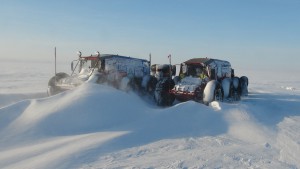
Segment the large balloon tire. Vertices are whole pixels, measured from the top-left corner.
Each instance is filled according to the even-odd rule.
[[[175,85],[173,80],[171,79],[165,79],[157,82],[156,87],[154,93],[154,98],[158,106],[171,106],[175,100],[175,95],[169,92],[174,86]]]
[[[240,99],[241,94],[240,89],[240,85],[241,87],[240,83],[240,79],[237,77],[233,77],[232,80],[231,89],[231,93],[230,91],[231,95],[231,98],[235,101],[239,101]]]
[[[224,92],[223,91],[222,86],[219,82],[215,80],[212,80],[207,83],[205,89],[204,87],[203,100],[204,104],[208,105],[210,102],[215,101],[223,101]]]
[[[175,95],[170,93],[166,93],[165,91],[159,91],[161,92],[157,92],[155,95],[155,99],[157,106],[172,106],[175,100]]]
[[[230,95],[231,81],[233,80],[230,78],[227,78],[223,79],[221,84],[224,92],[224,98],[228,98]]]
[[[153,95],[155,91],[156,86],[158,82],[158,81],[154,76],[150,76],[150,77],[147,83],[146,88],[145,90],[147,90],[145,91],[151,95]]]
[[[57,85],[56,87],[56,82],[57,82],[64,78],[70,77],[70,75],[67,75],[69,74],[62,72],[57,73],[54,77],[53,75],[52,79],[51,77],[48,83],[48,87],[47,92],[48,96],[50,96],[54,95],[63,91],[64,90],[60,89]]]
[[[71,76],[69,75],[68,74],[63,72],[60,72],[58,73],[49,80],[48,85],[49,86],[55,86],[56,83],[54,82],[57,81],[55,82],[59,81],[61,79],[66,78]]]
[[[222,86],[218,83],[214,91],[214,101],[216,101],[223,102],[224,96],[224,92]]]
[[[249,81],[247,77],[246,76],[242,76],[242,78],[241,76],[239,80],[240,84],[240,95],[243,96],[248,96],[248,87]]]

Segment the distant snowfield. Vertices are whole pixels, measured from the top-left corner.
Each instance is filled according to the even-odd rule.
[[[214,102],[207,106],[191,101],[177,104],[167,108],[160,108],[133,93],[127,93],[107,86],[90,83],[86,83],[73,90],[49,97],[40,91],[25,93],[23,98],[10,91],[0,93],[0,168],[79,168],[83,169],[106,168],[300,168],[299,158],[300,154],[300,79],[271,79],[255,73],[245,72],[250,80],[249,90],[250,94],[239,102],[229,103]],[[42,75],[39,79],[47,79]]]

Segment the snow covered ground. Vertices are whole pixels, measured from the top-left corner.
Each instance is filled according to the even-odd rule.
[[[132,93],[123,92],[110,87],[91,83],[86,83],[73,90],[49,97],[45,94],[48,79],[52,76],[52,69],[41,69],[45,67],[52,67],[49,63],[44,65],[40,64],[33,69],[14,70],[6,69],[0,73],[1,78],[0,91],[0,168],[78,168],[83,169],[106,168],[300,168],[299,158],[300,154],[300,78],[292,75],[286,76],[274,76],[273,72],[244,70],[241,75],[247,75],[250,80],[249,90],[250,94],[240,102],[228,103],[213,102],[209,107],[192,101],[177,104],[167,108],[160,108]]]

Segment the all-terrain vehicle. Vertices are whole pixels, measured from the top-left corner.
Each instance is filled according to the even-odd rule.
[[[99,51],[96,55],[82,56],[79,52],[79,58],[71,63],[71,75],[64,73],[58,73],[48,81],[48,94],[53,95],[66,90],[72,89],[86,81],[92,81],[103,84],[104,83],[115,87],[115,88],[127,91],[132,90],[136,91],[140,94],[144,95],[146,94],[151,96],[159,106],[171,106],[176,98],[179,101],[193,100],[207,104],[214,100],[224,101],[222,99],[231,100],[239,100],[241,96],[248,94],[248,79],[245,75],[239,78],[234,76],[234,72],[229,62],[215,59],[203,58],[199,58],[191,59],[180,64],[179,76],[175,76],[177,66],[169,64],[160,65],[156,64],[151,66],[151,62],[147,60],[111,54],[100,54]]]
[[[171,106],[175,98],[174,95],[169,92],[174,86],[174,82],[171,77],[175,75],[176,70],[172,72],[175,69],[170,65],[167,64],[161,65],[156,64],[151,66],[151,62],[147,60],[124,56],[109,54],[103,54],[97,53],[96,55],[86,56],[81,56],[81,52],[79,52],[79,58],[71,63],[71,68],[72,72],[71,75],[62,72],[58,73],[49,80],[48,87],[48,95],[53,95],[66,90],[72,89],[80,85],[86,81],[92,81],[101,84],[106,84],[125,91],[134,91],[141,95],[147,95],[154,99],[158,106]]]
[[[220,60],[216,59],[204,58],[195,58],[186,61],[180,64],[179,76],[174,77],[175,86],[170,92],[174,95],[177,100],[181,101],[194,100],[202,103],[207,104],[215,100],[219,101],[228,100],[239,100],[241,96],[245,96],[248,95],[248,80],[247,76],[237,77],[234,74],[234,69],[231,68],[231,64],[227,61]]]
[[[96,55],[86,56],[81,56],[81,52],[79,52],[79,58],[71,63],[71,67],[72,71],[71,75],[62,72],[58,73],[49,80],[48,85],[48,94],[53,95],[76,87],[83,83],[83,82],[92,80],[98,83],[106,83],[115,87],[119,89],[126,90],[135,89],[139,90],[143,84],[150,89],[153,85],[148,85],[148,81],[150,74],[150,62],[147,60],[130,57],[111,54],[103,54],[97,53]]]

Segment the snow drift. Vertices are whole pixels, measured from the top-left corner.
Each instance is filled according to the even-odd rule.
[[[213,102],[208,106],[191,101],[178,104],[168,108],[160,108],[133,93],[126,93],[107,86],[95,84],[88,82],[73,90],[46,98],[26,100],[4,107],[0,108],[0,168],[7,168],[146,168],[295,168],[300,167],[300,163],[296,160],[299,156],[299,133],[300,125],[299,121],[300,97],[298,90],[285,90],[281,87],[272,87],[269,94],[270,86],[265,84],[254,84],[250,90],[250,94],[240,102],[223,103]]]

